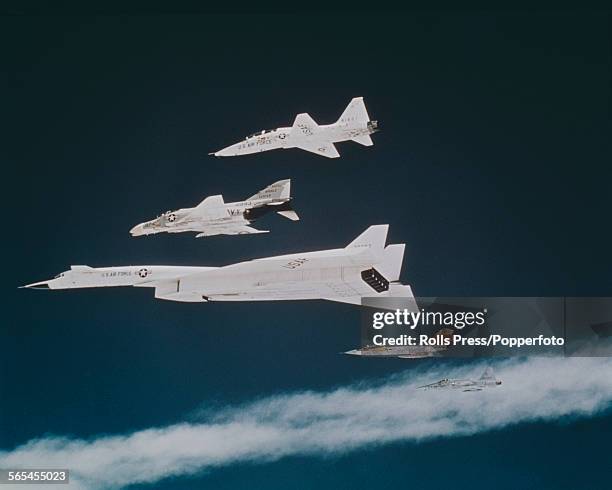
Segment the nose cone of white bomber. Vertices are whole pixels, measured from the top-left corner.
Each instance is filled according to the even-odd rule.
[[[21,288],[40,289],[51,289],[50,284],[51,280],[47,280],[49,281],[42,281],[21,286]]]

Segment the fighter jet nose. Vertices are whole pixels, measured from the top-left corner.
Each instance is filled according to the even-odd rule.
[[[143,229],[142,225],[136,225],[138,226],[134,226],[130,231],[130,234],[133,236],[141,236],[143,233]]]
[[[361,350],[357,349],[353,349],[355,350],[352,350],[344,352],[344,354],[351,355],[362,355]]]

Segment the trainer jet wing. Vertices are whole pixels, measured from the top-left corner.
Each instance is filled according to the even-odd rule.
[[[309,300],[322,299],[361,305],[363,298],[385,297],[414,299],[410,286],[401,284],[399,280],[405,245],[401,244],[385,245],[389,225],[376,225],[370,227],[344,248],[290,254],[259,259],[218,267],[185,267],[146,265],[94,268],[86,266],[74,266],[52,279],[27,285],[31,288],[64,289],[127,286],[155,288],[155,298],[183,302]]]
[[[340,155],[337,150],[333,143],[325,142],[319,142],[321,143],[307,141],[298,145],[298,148],[329,158],[338,158]]]
[[[297,115],[294,121],[292,128],[292,138],[296,138],[305,137],[303,138],[312,137],[318,135],[321,131],[320,127],[308,113],[302,113]]]
[[[297,116],[292,127],[291,138],[295,141],[296,147],[329,158],[338,158],[340,155],[333,143],[322,137],[317,137],[321,132],[320,128],[308,113],[302,113]]]

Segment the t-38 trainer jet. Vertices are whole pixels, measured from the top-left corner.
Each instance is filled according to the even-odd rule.
[[[410,286],[399,283],[399,279],[405,244],[385,245],[389,225],[376,225],[370,227],[344,248],[277,256],[253,260],[220,267],[160,266],[143,265],[96,268],[85,266],[74,266],[52,279],[24,286],[30,288],[61,289],[129,286],[154,288],[156,298],[184,302],[231,301],[258,301],[322,299],[359,305],[364,297],[414,298]]]
[[[249,226],[253,221],[270,212],[275,212],[294,221],[299,220],[298,216],[292,208],[290,192],[290,179],[276,182],[244,201],[239,202],[225,203],[221,195],[210,196],[205,199],[197,206],[193,208],[185,208],[174,211],[169,211],[153,220],[139,224],[130,230],[131,236],[139,236],[165,232],[169,233],[198,232],[195,238],[217,235],[229,235],[267,233],[267,230],[259,230]]]
[[[371,121],[368,114],[362,97],[357,97],[352,100],[336,122],[328,125],[318,125],[308,113],[297,114],[293,126],[261,131],[251,135],[242,141],[210,154],[219,157],[237,156],[278,149],[298,148],[330,158],[336,158],[340,156],[333,143],[351,140],[365,146],[373,146],[370,135],[378,130],[377,121]]]
[[[464,379],[443,379],[434,383],[429,384],[417,387],[420,389],[456,389],[464,392],[481,391],[486,388],[494,387],[502,384],[502,381],[495,379],[492,367],[487,367],[484,372],[478,380]]]

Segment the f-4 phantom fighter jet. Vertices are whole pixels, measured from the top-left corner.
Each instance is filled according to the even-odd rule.
[[[147,265],[97,268],[86,266],[75,266],[52,279],[24,286],[30,288],[63,289],[126,286],[154,288],[156,298],[184,302],[295,300],[322,299],[360,305],[363,297],[414,298],[410,286],[398,283],[403,258],[405,244],[385,245],[389,225],[376,225],[370,227],[344,248],[278,256],[248,261],[220,267],[152,266]]]
[[[267,233],[267,230],[259,230],[249,226],[252,222],[271,211],[295,221],[300,219],[292,208],[290,192],[290,179],[276,182],[244,201],[229,203],[225,203],[221,195],[207,197],[197,206],[193,208],[186,208],[167,212],[155,219],[135,226],[129,231],[134,236],[148,235],[165,232],[171,233],[192,232],[198,232],[195,238],[217,235],[229,235]]]
[[[493,372],[492,367],[487,367],[481,377],[477,380],[463,379],[445,379],[426,385],[417,387],[420,389],[456,389],[464,392],[481,391],[486,388],[494,387],[502,384],[502,381],[496,379]]]
[[[371,121],[368,114],[362,96],[352,99],[340,117],[335,123],[327,125],[318,125],[308,113],[302,113],[297,115],[292,127],[283,127],[271,130],[264,130],[249,136],[243,141],[210,154],[219,157],[237,156],[278,149],[299,148],[329,158],[338,158],[340,155],[333,143],[351,140],[365,146],[373,146],[370,135],[378,130],[377,121]]]

